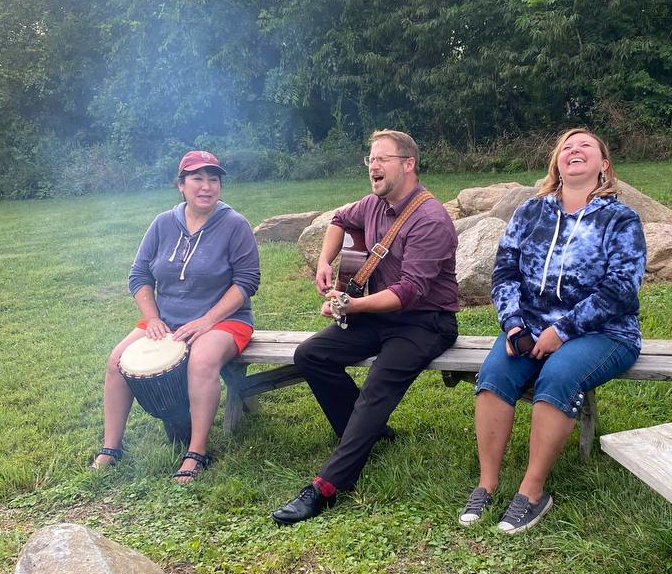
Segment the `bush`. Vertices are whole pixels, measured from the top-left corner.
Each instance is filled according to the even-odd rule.
[[[470,146],[466,149],[459,149],[449,142],[442,140],[434,144],[426,144],[421,147],[421,164],[424,171],[443,172],[485,172],[489,171],[502,172],[543,169],[547,166],[549,155],[552,150],[557,134],[552,134],[545,132],[535,132],[527,134],[512,136],[503,136],[490,143],[475,146]]]
[[[54,174],[53,193],[59,195],[72,195],[76,196],[102,192],[128,190],[131,186],[133,178],[132,174],[140,171],[133,165],[125,164],[113,156],[108,145],[102,144],[96,144],[89,146],[74,145],[67,155],[58,172]]]
[[[52,183],[51,174],[51,164],[61,149],[57,140],[52,134],[40,135],[34,125],[28,122],[19,125],[10,118],[1,126],[5,136],[0,147],[0,198],[17,199],[42,198],[50,195]]]
[[[355,169],[358,173],[361,169],[363,153],[360,144],[351,139],[340,130],[331,130],[327,136],[322,142],[314,143],[310,134],[306,134],[301,142],[294,169],[289,174],[291,179],[310,179],[321,178],[336,175],[351,175]]]

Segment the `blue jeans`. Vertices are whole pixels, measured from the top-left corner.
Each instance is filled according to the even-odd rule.
[[[477,377],[476,394],[483,390],[491,391],[507,403],[513,406],[530,387],[534,386],[533,402],[545,401],[572,418],[578,417],[587,392],[619,375],[631,367],[640,355],[636,345],[601,334],[585,335],[565,342],[558,350],[542,360],[526,357],[508,357],[505,346],[506,334],[501,333],[486,358]]]

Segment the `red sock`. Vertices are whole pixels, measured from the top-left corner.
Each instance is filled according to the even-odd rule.
[[[319,489],[322,495],[326,498],[336,495],[337,489],[333,484],[319,476],[316,476],[314,479],[312,484]]]

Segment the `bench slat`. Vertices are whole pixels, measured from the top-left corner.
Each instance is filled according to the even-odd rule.
[[[298,331],[255,331],[250,345],[254,345],[266,343],[288,343],[299,344],[314,334],[314,332]],[[496,338],[492,336],[458,336],[456,343],[452,348],[455,349],[465,348],[474,349],[490,349]],[[672,356],[672,340],[646,339],[642,343],[642,355],[661,355]]]
[[[293,363],[293,356],[296,345],[313,334],[309,332],[278,332],[260,331],[255,334],[255,338],[236,361],[242,363],[254,363],[288,365]],[[457,343],[429,364],[429,369],[449,371],[478,372],[494,339],[493,337],[463,337],[458,337]],[[617,378],[637,380],[672,380],[672,362],[669,357],[672,356],[672,341],[651,340],[643,342],[646,351],[656,350],[656,354],[642,353],[634,366]],[[368,358],[356,366],[370,366],[375,358]],[[658,354],[658,351],[669,351],[669,353]]]
[[[297,331],[290,331],[286,332],[280,331],[255,331],[250,345],[264,344],[269,343],[289,343],[297,345],[316,333],[313,332]],[[496,337],[488,336],[458,336],[457,340],[453,348],[467,348],[490,349]]]

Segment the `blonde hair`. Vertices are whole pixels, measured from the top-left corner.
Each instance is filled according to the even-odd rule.
[[[563,146],[568,139],[574,135],[579,134],[584,134],[592,138],[597,142],[602,155],[602,160],[607,160],[608,164],[607,168],[602,171],[595,183],[595,188],[587,195],[587,202],[591,201],[595,197],[606,197],[618,194],[617,180],[613,168],[608,148],[602,139],[586,128],[574,128],[564,132],[559,136],[554,149],[550,157],[547,176],[545,177],[539,190],[536,195],[538,197],[543,197],[554,193],[558,199],[562,194],[562,182],[558,167],[558,158]],[[604,179],[601,181],[602,173]]]
[[[415,158],[415,165],[414,170],[416,174],[419,174],[419,148],[418,146],[411,136],[403,132],[384,129],[386,130],[378,130],[373,132],[370,138],[370,145],[382,138],[388,138],[394,141],[395,144],[400,155]]]

